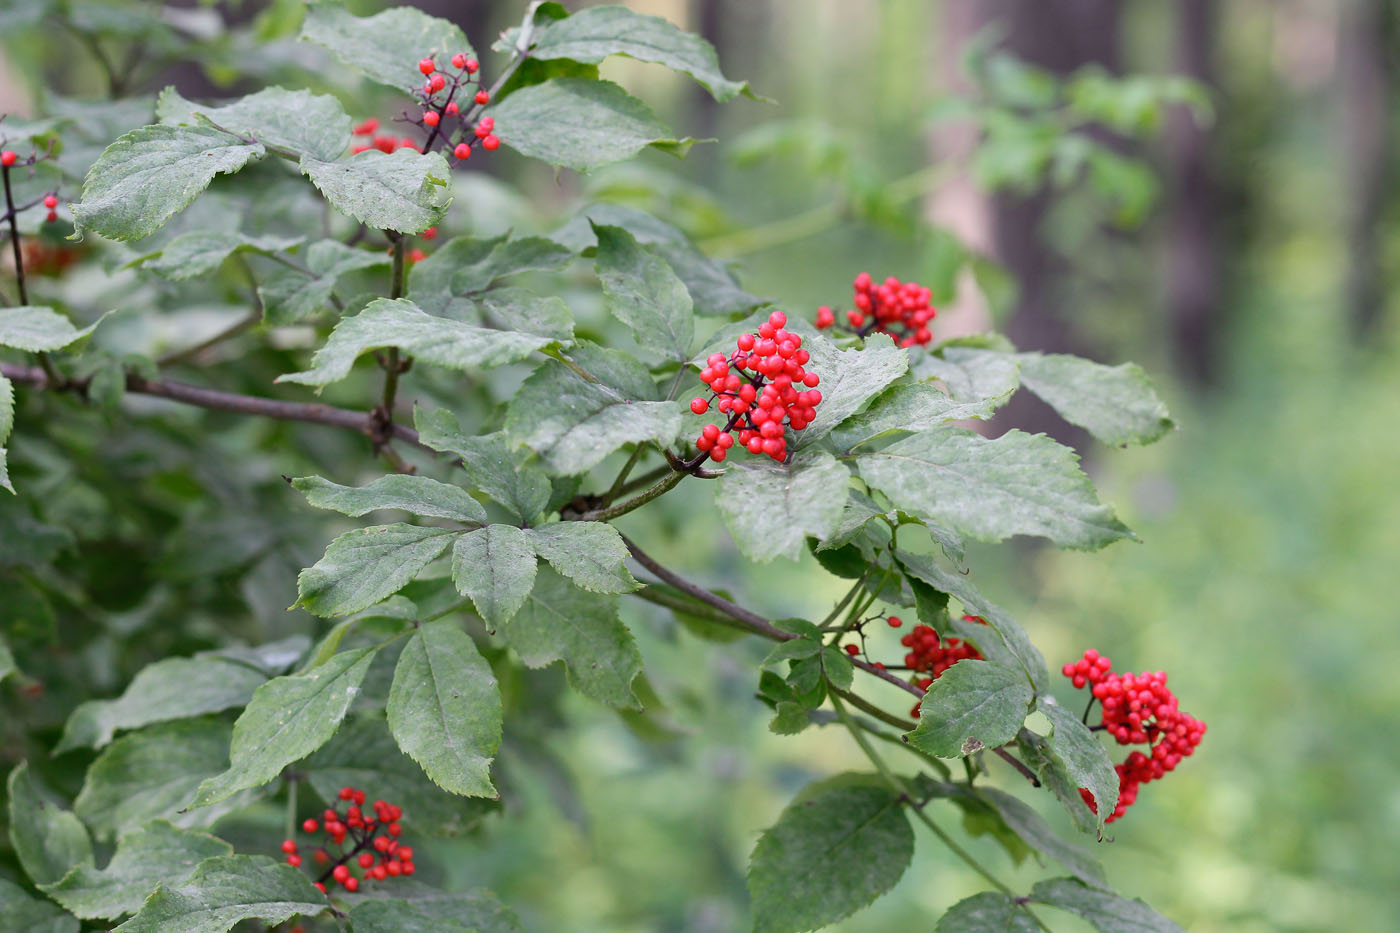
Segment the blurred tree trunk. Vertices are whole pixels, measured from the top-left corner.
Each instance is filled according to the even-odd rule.
[[[1389,164],[1391,153],[1388,137],[1389,86],[1391,77],[1388,56],[1389,38],[1394,34],[1386,0],[1350,0],[1342,16],[1339,49],[1342,135],[1347,207],[1346,230],[1348,261],[1345,301],[1352,330],[1357,340],[1365,340],[1376,328],[1384,303],[1384,286],[1378,229],[1389,188]]]
[[[1170,114],[1167,137],[1166,202],[1168,210],[1166,240],[1166,306],[1173,362],[1180,377],[1196,388],[1210,387],[1220,375],[1218,354],[1223,321],[1221,274],[1221,190],[1212,173],[1211,132],[1182,107]],[[1177,0],[1176,71],[1212,87],[1216,76],[1213,59],[1219,11],[1216,0]]]

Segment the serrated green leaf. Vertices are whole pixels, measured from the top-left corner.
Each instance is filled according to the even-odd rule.
[[[893,887],[910,865],[915,839],[899,797],[883,786],[840,785],[794,801],[759,840],[749,861],[748,886],[753,905],[755,933],[797,933],[827,926],[856,912]]]
[[[934,933],[1035,933],[1041,929],[1030,914],[1021,908],[1012,897],[998,892],[988,891],[967,898],[957,903],[940,918]]]
[[[351,119],[335,96],[314,94],[305,90],[289,90],[274,86],[220,105],[194,103],[184,98],[174,88],[167,86],[157,98],[156,113],[161,124],[195,126],[201,124],[196,115],[202,116],[220,128],[269,146],[325,161],[334,160],[346,152],[351,140]]]
[[[254,667],[269,677],[283,673],[304,655],[311,645],[310,637],[303,634],[296,634],[278,640],[253,646],[236,646],[200,652],[194,657],[226,659]]]
[[[231,855],[211,857],[202,862],[184,883],[158,889],[135,916],[115,929],[121,933],[208,933],[228,930],[241,920],[259,920],[269,925],[276,925],[299,915],[316,916],[329,907],[326,898],[300,870],[260,855]]]
[[[682,155],[694,141],[673,139],[670,129],[658,120],[647,105],[610,81],[563,77],[519,89],[490,110],[496,121],[496,134],[502,142],[523,155],[585,173],[604,165],[628,159],[649,146]]]
[[[230,755],[230,767],[223,773],[205,780],[200,786],[192,805],[201,806],[216,803],[243,789],[256,787],[275,779],[286,765],[313,752],[334,735],[357,693],[377,649],[368,647],[341,653],[323,665],[301,673],[274,678],[258,689],[234,725]]]
[[[463,31],[447,20],[431,16],[411,7],[395,7],[368,17],[356,17],[337,2],[309,2],[300,38],[323,46],[342,62],[380,84],[404,92],[422,85],[423,77],[416,64],[422,57],[435,57],[439,67],[447,67],[450,56],[460,51],[473,59],[475,55]]]
[[[425,623],[407,643],[397,663],[387,703],[388,724],[400,748],[421,765],[430,778],[441,787],[463,796],[494,796],[496,792],[490,778],[490,764],[501,742],[502,706],[499,687],[488,663],[482,658],[473,640],[452,619]]]
[[[114,240],[138,240],[156,231],[174,215],[189,205],[220,174],[234,173],[266,152],[260,143],[248,143],[238,137],[206,125],[192,127],[155,125],[139,128],[118,138],[105,150],[88,172],[83,185],[82,201],[71,206],[77,224]]]
[[[46,306],[16,306],[8,308],[0,308],[0,346],[32,352],[49,352],[61,349],[90,334],[101,321],[97,321],[85,328],[75,329],[69,320]]]
[[[523,928],[514,913],[485,888],[472,891],[451,894],[442,892],[414,892],[411,899],[397,898],[378,898],[362,901],[351,908],[350,917],[356,933],[523,933]]]
[[[358,270],[389,266],[390,258],[382,253],[356,249],[333,240],[320,240],[305,250],[305,268],[278,268],[258,285],[258,294],[263,304],[266,321],[275,325],[290,324],[329,308],[340,277]]]
[[[1182,928],[1139,900],[1126,898],[1114,893],[1090,887],[1074,879],[1065,878],[1040,881],[1031,889],[1030,900],[1068,911],[1086,920],[1101,933],[1183,933]]]
[[[911,745],[938,757],[953,758],[969,755],[986,748],[1001,746],[1015,737],[1029,712],[1036,694],[1022,671],[979,660],[965,659],[955,664],[934,680],[920,704],[920,718],[917,728],[906,737]]]
[[[627,443],[652,441],[662,446],[674,441],[682,426],[682,408],[677,402],[649,401],[658,394],[650,373],[638,361],[624,353],[583,344],[568,351],[570,360],[592,378],[587,378],[563,363],[550,361],[536,371],[516,393],[507,410],[506,431],[511,438],[537,452],[548,470],[557,475],[577,475],[589,470],[610,453]]]
[[[560,244],[543,237],[522,237],[509,239],[503,238],[485,242],[493,244],[487,252],[481,249],[482,241],[460,238],[450,241],[419,265],[423,265],[445,252],[451,271],[449,289],[453,294],[470,295],[486,290],[498,279],[528,271],[554,271],[562,268],[573,260],[573,254]],[[462,240],[467,240],[469,250],[459,250],[453,247]],[[462,261],[452,261],[459,255]]]
[[[684,284],[664,260],[643,250],[627,230],[613,226],[594,226],[597,243],[596,267],[610,311],[631,329],[639,344],[669,360],[685,361],[694,340],[694,319],[692,302]]]
[[[930,384],[917,383],[893,386],[884,392],[863,411],[846,419],[833,429],[832,440],[840,448],[848,451],[870,440],[893,433],[915,433],[952,421],[979,417],[980,405],[957,402]]]
[[[186,879],[203,859],[233,854],[232,845],[208,834],[180,829],[165,821],[156,821],[118,840],[115,853],[105,868],[98,870],[89,865],[77,865],[55,884],[40,885],[40,889],[77,916],[86,919],[112,919],[138,911],[147,897],[161,884],[170,885]]]
[[[346,722],[332,740],[298,766],[318,795],[327,800],[335,799],[339,789],[345,786],[376,788],[375,795],[393,801],[404,809],[405,818],[412,821],[415,833],[424,832],[439,836],[451,836],[472,830],[488,815],[500,810],[500,802],[487,798],[464,798],[441,789],[431,782],[420,766],[398,748],[383,719],[364,718]]]
[[[988,786],[980,786],[977,790],[978,796],[995,809],[1003,821],[1017,836],[1038,853],[1058,861],[1079,879],[1087,884],[1102,887],[1105,882],[1103,868],[1089,852],[1060,838],[1044,819],[1031,807],[1016,797]]]
[[[563,59],[596,65],[611,55],[624,55],[641,61],[657,63],[689,75],[708,90],[716,100],[726,101],[742,93],[753,97],[746,82],[729,81],[721,73],[714,47],[700,36],[684,31],[662,18],[638,13],[620,6],[600,6],[586,9],[550,24],[539,31],[530,56],[540,60]]]
[[[536,560],[534,550],[524,531],[511,525],[493,524],[457,537],[453,547],[452,572],[457,591],[470,597],[478,612],[490,627],[498,628],[513,617],[527,598],[536,579]]]
[[[816,408],[816,417],[799,436],[799,444],[805,446],[824,436],[908,370],[909,351],[894,346],[893,341],[883,335],[871,335],[863,349],[838,350],[824,337],[813,335],[805,338],[803,346],[812,356],[805,369],[819,376],[822,401]]]
[[[1164,403],[1157,395],[1145,371],[1134,363],[1108,366],[1070,355],[1017,354],[1023,384],[1049,404],[1066,420],[1089,430],[1097,440],[1110,445],[1149,444],[1159,439],[1175,426]]]
[[[9,838],[19,862],[30,879],[37,884],[55,883],[74,866],[93,866],[93,852],[87,830],[73,813],[61,807],[29,769],[27,761],[21,761],[10,773],[7,783]]]
[[[110,742],[117,731],[139,728],[150,724],[202,715],[244,705],[267,679],[265,675],[245,665],[214,658],[168,658],[153,663],[140,670],[120,697],[113,700],[88,701],[77,707],[69,717],[56,753],[79,747],[101,748]]]
[[[251,237],[235,232],[196,231],[178,236],[158,250],[140,257],[129,264],[154,272],[170,280],[180,281],[202,277],[214,272],[230,256],[242,253],[269,255],[292,248],[302,242],[304,238],[275,236]]]
[[[567,303],[557,296],[541,296],[520,287],[501,287],[492,289],[478,296],[476,300],[482,322],[502,330],[509,329],[541,336],[563,343],[572,342],[574,335],[574,319]]]
[[[849,656],[843,651],[833,645],[825,645],[821,653],[821,660],[824,675],[833,687],[844,690],[849,690],[852,685],[854,677],[854,667]]]
[[[822,649],[822,643],[818,637],[801,637],[779,643],[770,650],[761,663],[761,667],[770,667],[785,661],[812,657],[820,653]]]
[[[396,346],[423,362],[458,370],[502,365],[520,360],[534,351],[551,343],[550,339],[529,334],[480,328],[427,314],[408,300],[379,298],[373,301],[358,315],[342,320],[334,329],[325,346],[314,354],[311,369],[278,377],[276,381],[321,386],[344,379],[359,356],[374,349]]]
[[[769,722],[768,727],[771,732],[780,735],[792,735],[800,733],[812,724],[812,712],[797,701],[779,701],[775,706],[775,715]]]
[[[8,933],[78,933],[81,924],[78,919],[63,911],[49,900],[30,897],[20,886],[0,877],[0,929]],[[4,14],[0,12],[0,23],[3,23]]]
[[[1049,697],[1043,696],[1038,699],[1037,709],[1048,717],[1052,726],[1052,733],[1046,737],[1049,748],[1058,758],[1076,787],[1088,789],[1095,799],[1100,827],[1104,819],[1115,810],[1119,792],[1119,780],[1106,750],[1096,736],[1074,713],[1055,702]]]
[[[598,522],[569,521],[549,524],[525,530],[530,542],[537,554],[584,589],[601,593],[631,593],[640,586],[625,565],[629,553],[619,533],[609,524]]]
[[[842,513],[850,473],[828,452],[814,448],[800,452],[789,464],[778,464],[766,459],[740,463],[726,470],[716,486],[716,506],[725,520],[740,550],[752,560],[764,562],[780,556],[796,560],[801,554],[808,535],[821,539],[835,532]]]
[[[425,154],[402,148],[388,154],[374,148],[333,162],[308,157],[301,158],[300,168],[336,210],[370,227],[408,233],[417,233],[441,221],[452,201],[450,178],[451,170],[443,156],[435,152]]]
[[[540,567],[534,588],[513,620],[504,629],[506,641],[528,667],[537,668],[559,661],[565,662],[569,683],[586,696],[615,707],[640,708],[631,686],[642,667],[641,655],[629,631],[619,618],[616,597],[586,592],[549,568]]]
[[[84,784],[74,803],[74,812],[90,826],[97,839],[109,840],[159,818],[184,828],[205,827],[234,808],[248,805],[253,794],[243,793],[215,806],[184,810],[201,782],[226,770],[233,727],[210,716],[158,725],[121,737],[104,750],[88,769]]]
[[[913,370],[918,379],[939,381],[953,400],[963,405],[959,418],[990,418],[996,410],[1008,401],[1020,385],[1020,368],[1015,355],[1006,352],[963,346],[946,346],[939,355],[928,354],[921,357]]]
[[[550,482],[538,469],[524,464],[521,456],[512,452],[503,434],[499,433],[470,437],[463,435],[456,417],[450,411],[439,409],[430,412],[415,408],[415,422],[420,442],[436,450],[455,454],[459,457],[471,483],[494,501],[503,506],[520,522],[532,522],[548,504],[550,493]]]
[[[1025,728],[1017,736],[1016,744],[1022,760],[1037,776],[1043,785],[1056,797],[1069,815],[1076,828],[1082,832],[1093,833],[1101,826],[1095,815],[1084,802],[1078,791],[1079,786],[1069,774],[1065,764],[1050,747],[1047,739]]]
[[[314,613],[324,616],[347,615],[364,610],[399,591],[427,565],[447,549],[454,530],[396,523],[359,529],[341,535],[332,541],[321,560],[314,566],[302,571],[298,578],[299,604]]]
[[[484,508],[462,488],[421,476],[402,474],[388,474],[362,487],[349,487],[333,483],[316,475],[292,479],[292,486],[304,494],[312,507],[332,510],[357,518],[377,509],[402,509],[418,516],[443,518],[464,522],[484,522],[488,519]]]
[[[1135,535],[1097,497],[1090,480],[1079,469],[1075,453],[1043,435],[1029,435],[1013,429],[993,441],[956,426],[939,426],[901,440],[881,450],[867,453],[858,458],[860,474],[871,486],[884,493],[899,508],[978,540],[995,542],[1019,534],[1043,536],[1064,547],[1089,550]]]

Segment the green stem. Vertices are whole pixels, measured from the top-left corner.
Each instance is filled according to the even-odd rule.
[[[287,803],[285,817],[285,839],[294,839],[297,826],[297,812],[298,780],[286,780],[287,788]]]
[[[611,504],[622,492],[623,486],[629,474],[639,460],[644,450],[644,444],[638,444],[634,449],[631,455],[603,497],[603,505]]]
[[[873,568],[873,565],[867,567],[863,574],[823,620],[818,627],[824,629],[835,620],[857,594]]]
[[[619,504],[587,512],[578,516],[578,521],[609,521],[634,510],[666,493],[689,474],[682,472],[672,472],[655,484],[638,495]]]
[[[718,610],[653,585],[647,585],[642,589],[634,591],[630,595],[669,609],[691,615],[744,632],[752,632],[749,627]]]

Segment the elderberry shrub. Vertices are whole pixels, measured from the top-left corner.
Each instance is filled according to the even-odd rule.
[[[336,883],[351,893],[358,891],[362,883],[370,883],[414,874],[413,849],[400,841],[403,809],[378,798],[372,803],[372,814],[363,808],[368,797],[363,790],[347,786],[339,790],[339,799],[347,805],[344,813],[336,808],[325,808],[320,819],[308,818],[302,822],[301,829],[310,836],[323,831],[323,841],[312,848],[311,859],[317,875],[313,884],[325,894],[327,881]],[[301,846],[293,839],[287,839],[280,845],[287,864],[293,867],[302,867]]]

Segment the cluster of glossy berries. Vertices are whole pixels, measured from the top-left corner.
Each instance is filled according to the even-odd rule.
[[[412,848],[400,843],[402,809],[382,800],[375,800],[370,808],[365,808],[366,794],[362,790],[344,786],[338,794],[346,809],[326,808],[321,819],[307,818],[300,827],[307,834],[323,833],[323,841],[314,847],[311,856],[313,863],[322,869],[314,884],[324,893],[328,882],[335,883],[352,893],[359,890],[361,883],[415,874]],[[288,838],[281,846],[288,864],[298,868],[303,861],[297,841]]]
[[[1077,688],[1090,687],[1092,695],[1102,705],[1102,727],[1122,745],[1147,745],[1150,751],[1133,750],[1125,761],[1114,767],[1120,778],[1119,798],[1114,813],[1105,822],[1118,820],[1136,800],[1141,785],[1161,778],[1194,752],[1206,730],[1206,724],[1179,710],[1177,699],[1167,687],[1167,676],[1164,672],[1114,674],[1109,659],[1090,648],[1079,661],[1064,665],[1062,672]],[[1085,790],[1080,791],[1086,802],[1097,812],[1092,796]]]
[[[428,130],[430,143],[440,137],[446,140],[454,157],[460,161],[469,158],[475,143],[489,151],[497,149],[501,142],[494,132],[494,118],[482,117],[467,131],[469,125],[458,102],[458,92],[472,100],[467,109],[485,107],[490,101],[490,93],[478,86],[479,63],[460,52],[450,56],[451,72],[440,71],[432,56],[419,60],[418,69],[426,78],[421,90],[422,112],[419,123]],[[444,129],[446,121],[457,120],[461,128],[454,137],[451,131]]]
[[[844,312],[843,322],[829,306],[823,306],[818,309],[814,325],[820,329],[833,328],[848,331],[862,337],[874,332],[889,334],[902,348],[928,344],[933,339],[929,324],[937,314],[931,303],[931,291],[913,282],[904,283],[893,277],[876,284],[868,273],[862,272],[853,280],[854,308]]]
[[[913,671],[928,674],[914,682],[916,686],[925,692],[936,679],[956,663],[965,659],[982,660],[984,656],[969,643],[958,637],[941,638],[930,626],[919,624],[901,639],[901,644],[910,649],[905,656],[905,666]],[[984,618],[965,614],[962,621],[987,624]],[[910,712],[915,719],[920,716],[917,703]]]
[[[46,221],[51,223],[56,221],[58,217],[56,210],[58,203],[57,192],[50,192],[43,196],[41,202],[32,202],[28,204],[15,206],[14,210],[18,212],[41,203],[46,210]],[[0,169],[7,171],[23,161],[31,165],[39,159],[32,156],[27,160],[22,160],[17,152],[9,149],[0,150]]]
[[[699,378],[712,390],[709,398],[695,397],[689,406],[695,414],[705,414],[712,405],[727,418],[725,425],[707,424],[695,444],[701,453],[695,464],[707,457],[722,462],[736,442],[751,453],[764,455],[782,463],[788,456],[786,428],[801,432],[813,421],[823,396],[817,388],[820,376],[804,368],[811,355],[802,348],[802,337],[786,330],[786,314],[775,310],[756,332],[737,337],[737,349],[728,356],[718,352],[709,356]]]

